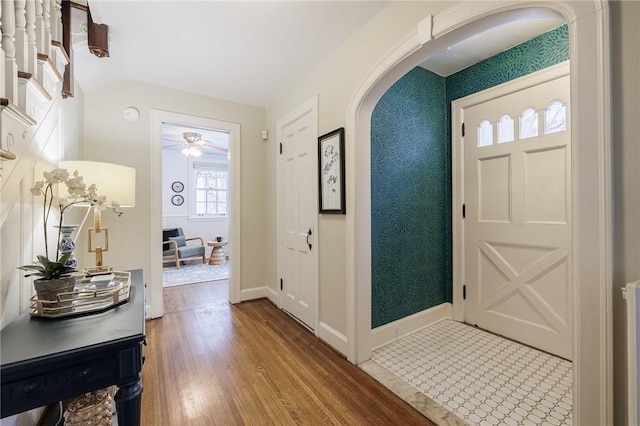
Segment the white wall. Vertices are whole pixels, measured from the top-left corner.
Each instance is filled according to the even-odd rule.
[[[224,218],[206,219],[189,217],[191,184],[190,159],[178,151],[164,150],[162,156],[162,228],[181,227],[186,237],[201,237],[206,241],[213,240],[215,236],[222,236],[224,240],[229,240],[229,220]],[[172,196],[176,194],[171,188],[171,184],[178,181],[184,184],[184,190],[180,194],[184,199],[184,203],[180,206],[175,206],[171,201]],[[214,158],[203,156],[197,159],[198,162],[205,162],[222,163]],[[226,157],[224,163],[228,165]]]
[[[78,160],[82,158],[83,151],[84,117],[84,91],[75,83],[74,96],[62,100],[62,133],[64,140],[63,146],[64,152],[63,156],[64,160]]]
[[[156,185],[151,186],[151,144],[159,142],[151,140],[151,109],[168,111],[240,124],[241,198],[241,210],[240,225],[242,230],[241,277],[241,288],[246,289],[265,286],[267,242],[265,158],[267,154],[267,145],[260,138],[264,123],[264,108],[229,102],[135,81],[119,81],[101,87],[85,94],[85,128],[84,159],[117,163],[135,168],[137,172],[135,208],[127,209],[120,219],[109,213],[103,215],[103,222],[110,230],[110,251],[104,254],[106,264],[125,269],[140,268],[149,271],[153,263],[161,259],[151,259],[149,242],[152,232],[160,231],[150,229],[151,204],[150,192]],[[121,113],[126,106],[135,106],[140,112],[140,118],[134,122],[125,121]],[[91,255],[84,255],[91,262]]]
[[[616,425],[627,425],[627,383],[628,377],[626,365],[626,307],[621,295],[621,289],[627,283],[640,279],[640,122],[639,118],[640,106],[640,47],[640,2],[632,1],[615,1],[611,3],[612,53],[613,164],[614,240],[613,312],[614,366],[614,419]]]
[[[315,95],[319,95],[319,109],[318,136],[345,126],[349,102],[362,79],[381,57],[404,37],[416,28],[418,22],[430,14],[435,14],[453,3],[439,2],[393,2],[370,20],[353,36],[321,62],[309,73],[293,84],[279,100],[267,108],[266,121],[270,134],[275,135],[277,121]],[[346,306],[346,223],[344,215],[319,215],[319,264],[320,320],[343,335],[347,333]],[[267,159],[269,214],[269,240],[268,285],[276,290],[276,249],[275,244],[276,214],[276,139],[270,139]],[[354,142],[346,139],[345,144]],[[350,208],[347,204],[347,215]]]

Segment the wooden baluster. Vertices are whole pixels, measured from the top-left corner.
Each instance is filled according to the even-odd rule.
[[[37,80],[37,57],[36,34],[36,3],[32,0],[28,0],[26,3],[26,22],[27,44],[27,66],[26,71],[31,74],[32,74],[34,79]]]
[[[74,71],[73,73],[74,52],[72,46],[72,36],[71,32],[72,22],[72,7],[70,1],[64,1],[61,6],[62,18],[62,40],[63,46],[69,58],[69,63],[66,65],[63,76],[64,80],[63,81],[62,94],[63,98],[73,97],[74,93]]]
[[[50,26],[51,30],[51,39],[62,43],[62,19],[61,4],[62,0],[52,0],[51,5],[51,9],[50,13],[51,17],[51,22]]]
[[[44,37],[45,29],[43,13],[43,0],[35,0],[35,9],[36,17],[35,21],[36,39],[36,48],[38,53],[45,53],[45,35]]]
[[[2,20],[3,24],[2,43],[5,55],[4,63],[5,67],[4,79],[5,95],[3,96],[13,103],[17,97],[18,80],[17,75],[17,67],[15,59],[15,7],[13,0],[0,0],[2,11]]]
[[[26,22],[26,0],[14,0],[15,8],[15,31],[14,35],[15,43],[15,57],[17,66],[19,71],[27,71],[27,52],[28,48],[27,45]]]
[[[51,21],[50,14],[51,4],[50,0],[43,0],[43,19],[44,27],[43,50],[39,52],[49,56],[50,56],[51,48],[51,32],[50,25]]]

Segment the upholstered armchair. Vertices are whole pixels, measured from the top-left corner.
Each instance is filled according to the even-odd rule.
[[[183,260],[199,258],[205,263],[205,247],[203,238],[199,237],[185,238],[182,228],[170,228],[168,229],[163,229],[163,262],[175,262],[176,268],[180,270],[180,262]],[[199,242],[199,244],[192,243],[187,245],[187,242]]]

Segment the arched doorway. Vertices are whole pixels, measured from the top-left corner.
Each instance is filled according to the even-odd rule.
[[[571,169],[575,184],[573,202],[573,245],[576,255],[571,269],[577,283],[573,296],[575,330],[573,339],[574,363],[574,422],[580,425],[583,418],[601,424],[611,424],[611,321],[610,308],[611,270],[610,175],[610,121],[608,69],[609,60],[607,4],[599,1],[572,3],[540,2],[461,3],[435,16],[431,16],[420,22],[417,29],[382,60],[368,76],[355,95],[348,112],[347,139],[354,142],[347,146],[347,202],[355,212],[347,217],[347,288],[349,359],[356,364],[368,359],[371,351],[371,301],[370,130],[371,112],[383,93],[398,79],[423,60],[446,46],[533,7],[543,6],[561,13],[568,22],[571,40],[571,56],[572,104],[577,106],[571,116],[574,132],[571,143],[576,147]]]

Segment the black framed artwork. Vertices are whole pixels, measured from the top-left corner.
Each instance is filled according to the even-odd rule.
[[[179,181],[176,181],[171,184],[172,191],[179,193],[183,191],[184,187],[183,183]]]
[[[344,129],[343,127],[318,137],[319,187],[319,212],[322,214],[346,214],[345,179],[344,140]]]
[[[181,206],[184,202],[184,198],[180,195],[173,195],[171,199],[172,204],[176,206]]]

